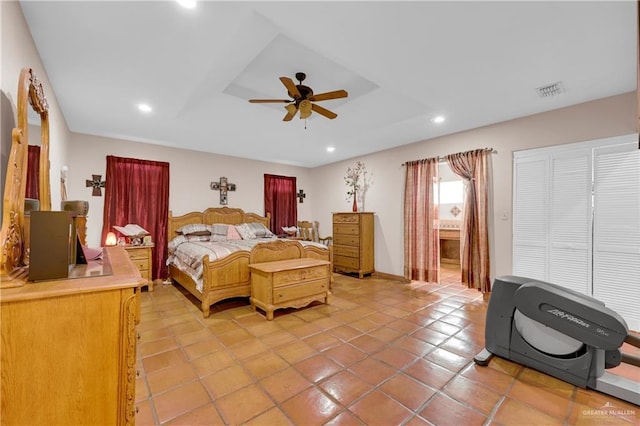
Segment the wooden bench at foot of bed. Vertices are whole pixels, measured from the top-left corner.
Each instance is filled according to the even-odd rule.
[[[251,303],[254,308],[259,307],[265,311],[267,320],[273,320],[273,311],[280,308],[291,307],[299,308],[307,305],[315,300],[329,302],[331,276],[331,264],[328,259],[320,259],[309,256],[300,242],[293,240],[278,240],[267,243],[260,243],[253,247],[250,254],[251,286]]]
[[[255,310],[257,306],[265,311],[267,320],[273,320],[274,310],[285,308],[300,308],[308,305],[314,301],[320,301],[328,304],[330,293],[329,288],[331,271],[329,261],[309,258],[294,258],[283,260],[249,264],[251,275],[251,304]]]

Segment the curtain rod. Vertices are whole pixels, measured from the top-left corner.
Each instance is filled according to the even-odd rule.
[[[435,157],[438,161],[439,162],[446,162],[446,156],[437,156],[439,157]],[[498,152],[496,149],[492,148],[484,148],[484,150],[491,152],[489,153],[493,153],[497,154]],[[405,166],[406,165],[406,161],[405,163],[402,163],[401,166]],[[471,150],[473,151],[468,151],[466,152],[471,152],[476,150]]]

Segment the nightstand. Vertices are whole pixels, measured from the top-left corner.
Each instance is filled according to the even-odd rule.
[[[155,245],[151,244],[152,245],[136,245],[138,246],[129,245],[123,246],[127,252],[131,260],[136,265],[142,277],[147,280],[148,291],[153,292],[152,267],[152,249]]]

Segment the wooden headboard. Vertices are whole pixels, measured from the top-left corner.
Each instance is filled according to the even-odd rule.
[[[170,241],[176,234],[176,230],[185,225],[197,223],[210,224],[218,223],[221,224],[230,224],[234,225],[243,223],[258,222],[263,223],[268,229],[270,225],[270,212],[265,217],[254,213],[245,213],[242,209],[238,208],[221,207],[219,208],[208,208],[202,212],[192,212],[179,216],[173,216],[171,211],[169,212],[168,225],[168,240]]]

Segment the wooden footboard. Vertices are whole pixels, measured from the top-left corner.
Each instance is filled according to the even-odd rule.
[[[330,271],[333,271],[333,246],[331,245],[325,249],[314,246],[304,246],[305,257],[318,259],[322,260],[326,260],[330,262]],[[333,273],[330,273],[330,279],[329,288],[331,289],[332,284],[334,280]]]
[[[169,266],[169,274],[171,278],[187,290],[201,302],[201,307],[205,318],[210,315],[210,306],[222,300],[234,297],[249,297],[250,293],[249,256],[249,252],[236,252],[218,261],[210,262],[207,255],[203,260],[203,291],[201,292],[196,288],[196,284],[191,277],[173,266]]]

